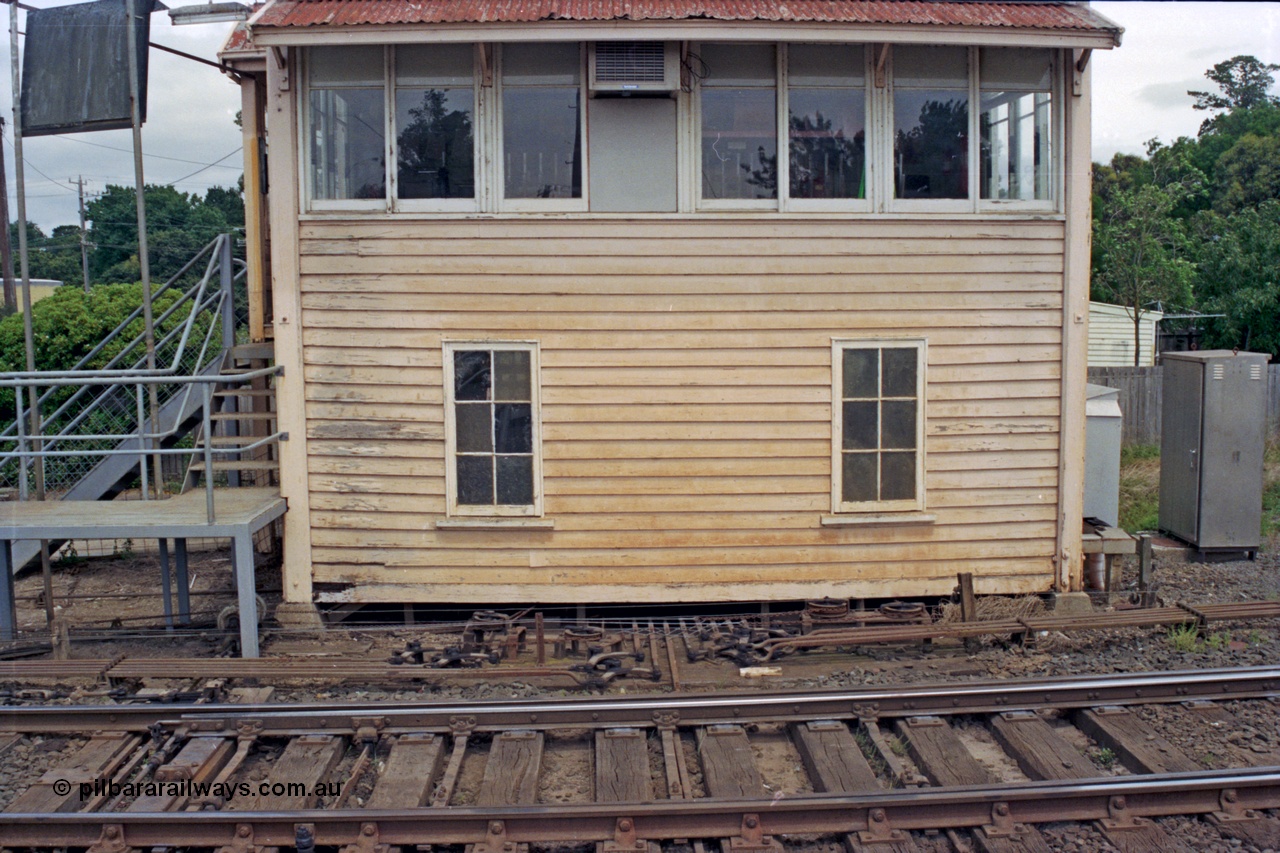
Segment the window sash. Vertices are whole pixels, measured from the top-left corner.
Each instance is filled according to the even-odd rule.
[[[543,513],[539,360],[539,346],[535,341],[450,341],[443,344],[443,372],[445,411],[445,464],[446,512],[449,517],[540,517]],[[499,409],[525,406],[527,402],[498,392],[493,386],[495,353],[522,352],[529,354],[528,398],[531,438],[531,447],[526,451],[522,447],[500,446],[501,431],[496,419]],[[484,352],[490,354],[490,384],[485,399],[457,399],[455,355],[462,352]],[[497,472],[504,464],[503,460],[527,459],[531,460],[532,502],[527,504],[498,504],[501,479]],[[459,464],[483,466],[487,461],[492,473],[493,503],[463,503],[460,497]],[[459,425],[460,408],[474,407],[476,415],[483,407],[488,409],[491,432],[488,445],[472,446],[471,442],[460,440]]]
[[[714,211],[825,213],[1050,213],[1061,210],[1064,98],[1061,50],[1049,50],[1050,82],[1046,91],[1039,66],[1021,69],[1022,53],[1043,64],[1046,49],[1001,48],[985,82],[980,67],[988,48],[961,48],[967,58],[968,137],[964,159],[968,190],[962,198],[896,198],[894,110],[897,90],[919,91],[948,82],[921,72],[895,84],[893,56],[903,45],[889,50],[884,88],[874,87],[874,71],[880,45],[847,45],[861,51],[862,66],[846,76],[849,86],[840,85],[841,69],[826,74],[828,63],[813,58],[838,55],[841,45],[821,45],[799,65],[796,82],[789,80],[789,52],[816,46],[772,41],[776,82],[759,88],[748,80],[695,81],[692,92],[677,95],[679,212]],[[586,131],[591,102],[585,89],[586,67],[580,64],[575,87],[578,92],[578,198],[506,197],[502,48],[498,45],[469,45],[473,58],[471,78],[471,197],[401,198],[397,108],[409,92],[434,82],[454,91],[465,87],[460,71],[432,70],[430,64],[398,72],[395,45],[382,48],[382,149],[361,154],[340,152],[341,137],[326,132],[325,150],[316,147],[319,115],[312,107],[313,96],[339,100],[371,87],[362,71],[340,80],[332,56],[325,56],[325,85],[312,85],[308,75],[309,51],[303,53],[299,107],[306,129],[300,136],[300,189],[304,211],[320,214],[337,212],[446,213],[497,212],[589,212],[590,167]],[[770,198],[739,197],[715,198],[705,191],[703,138],[704,98],[735,89],[772,94],[774,125],[769,167],[755,179],[773,183]],[[797,173],[798,189],[817,172],[830,171],[825,187],[792,194],[793,148],[790,123],[793,97],[814,102],[803,114],[840,102],[842,92],[863,92],[864,127],[863,170],[859,188],[830,189],[835,173],[853,164],[830,160],[848,156],[846,147],[819,139],[810,147],[833,166]],[[1002,155],[1003,125],[991,127],[992,101],[1000,93],[1046,100],[1024,123],[1023,136],[1035,139]],[[377,186],[366,168],[379,156],[384,176],[382,197],[370,198],[360,188]],[[562,83],[532,79],[519,88],[537,89]],[[584,43],[575,43],[580,63],[585,62]],[[492,51],[491,62],[481,63],[480,50]],[[449,182],[455,195],[466,181]],[[493,85],[482,85],[486,68]],[[760,147],[753,136],[747,147]],[[760,171],[754,155],[751,168]]]
[[[927,347],[924,339],[832,339],[832,451],[831,494],[833,513],[919,511],[925,509],[925,405]],[[870,397],[864,389],[846,395],[843,355],[850,350],[868,350],[877,352],[876,394]],[[881,383],[883,352],[890,351],[911,351],[915,358],[915,379],[914,396],[908,397],[900,388],[887,395]],[[883,480],[882,468],[886,457],[895,457],[911,454],[914,462],[914,496],[909,499],[880,499]],[[876,465],[876,498],[867,500],[845,500],[846,456],[873,458]],[[884,411],[902,411],[909,400],[914,402],[914,423],[906,434],[914,436],[914,448],[904,447],[903,430],[892,431],[886,436]],[[873,435],[864,428],[856,435],[848,435],[852,447],[846,449],[846,402],[865,412],[875,406],[876,418]]]

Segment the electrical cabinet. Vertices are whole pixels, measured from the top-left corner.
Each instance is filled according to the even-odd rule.
[[[1266,368],[1269,355],[1215,350],[1163,354],[1160,499],[1159,520],[1161,529],[1203,551],[1256,551],[1260,544],[1261,512],[1267,393]]]

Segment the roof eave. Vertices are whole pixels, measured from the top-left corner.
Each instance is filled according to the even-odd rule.
[[[769,30],[768,41],[822,40],[836,42],[945,43],[962,45],[1027,46],[1105,50],[1119,46],[1124,29],[1076,30],[929,24],[873,24],[818,21],[732,21],[701,18],[674,20],[615,20],[603,21],[549,20],[532,22],[332,25],[304,27],[259,26],[249,21],[253,42],[257,47],[288,46],[495,41],[503,42],[542,41],[551,38],[574,40],[616,39],[623,30],[629,39],[678,40],[761,40],[763,30]]]

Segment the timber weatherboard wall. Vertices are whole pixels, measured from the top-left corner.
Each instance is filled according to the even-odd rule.
[[[1065,236],[1062,218],[867,218],[701,215],[694,217],[427,219],[306,218],[298,224],[311,575],[324,601],[693,600],[946,594],[958,572],[973,571],[980,592],[1035,592],[1053,589],[1057,554]],[[442,341],[533,340],[540,342],[545,510],[553,529],[436,529],[446,513]],[[925,509],[932,521],[823,527],[831,511],[831,339],[869,337],[927,338]]]

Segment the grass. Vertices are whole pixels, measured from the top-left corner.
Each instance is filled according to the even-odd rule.
[[[1119,493],[1119,526],[1131,533],[1158,529],[1159,521],[1160,450],[1158,445],[1133,445],[1122,448]],[[1280,440],[1273,439],[1268,443],[1264,457],[1264,487],[1262,501],[1262,534],[1264,547],[1274,547],[1276,538],[1280,538]]]
[[[1119,526],[1130,533],[1158,528],[1160,459],[1160,449],[1158,445],[1132,445],[1122,447],[1119,489]]]
[[[1183,623],[1185,624],[1170,626],[1167,635],[1169,642],[1175,651],[1190,653],[1199,651],[1200,647],[1199,628],[1195,623]]]

